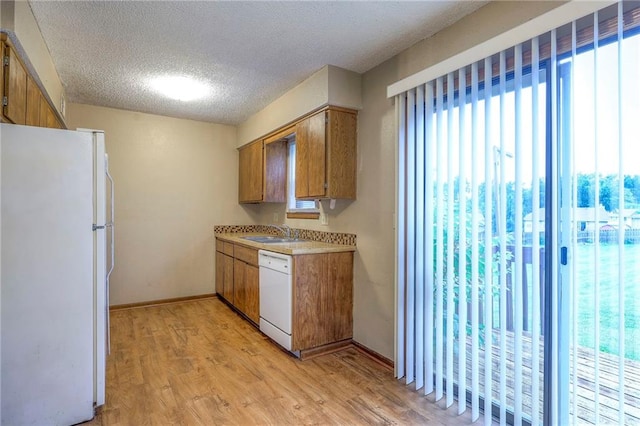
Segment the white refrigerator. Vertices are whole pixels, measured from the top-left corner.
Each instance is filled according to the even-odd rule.
[[[71,131],[4,124],[0,124],[1,275],[0,288],[0,316],[1,346],[0,370],[1,390],[1,425],[60,425],[80,423],[94,417],[95,408],[105,403],[105,366],[108,347],[108,280],[113,267],[113,246],[108,247],[107,242],[113,243],[113,186],[108,170],[103,131]]]

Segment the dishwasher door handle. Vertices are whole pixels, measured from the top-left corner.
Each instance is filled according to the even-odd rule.
[[[261,268],[265,268],[272,269],[276,271],[289,274],[292,267],[292,256],[260,250],[259,255],[258,263]]]

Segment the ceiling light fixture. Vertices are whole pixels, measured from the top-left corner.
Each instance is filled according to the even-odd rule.
[[[169,98],[186,102],[203,98],[209,95],[211,91],[209,86],[190,77],[176,76],[160,76],[150,80],[150,86],[156,91]]]

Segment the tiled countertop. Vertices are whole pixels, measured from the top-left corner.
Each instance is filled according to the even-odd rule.
[[[247,236],[266,236],[269,234],[259,233],[219,233],[214,236],[221,240],[253,248],[291,255],[297,255],[356,251],[356,246],[328,243],[315,241],[303,240],[285,243],[261,243],[248,240],[241,238]]]

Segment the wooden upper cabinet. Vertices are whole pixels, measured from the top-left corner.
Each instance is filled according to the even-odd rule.
[[[55,114],[53,109],[50,105],[41,94],[40,97],[40,112],[39,116],[40,118],[40,122],[39,126],[42,127],[55,128],[62,129],[63,127]]]
[[[39,127],[47,127],[48,119],[49,116],[53,115],[53,114],[49,105],[45,98],[41,94],[39,102]]]
[[[63,127],[57,117],[52,108],[47,104],[48,105],[47,112],[47,116],[46,127],[53,128],[62,129]]]
[[[294,136],[296,145],[295,172],[295,196],[299,199],[356,199],[356,153],[357,111],[334,107],[327,107],[321,111],[313,114],[268,135],[265,139],[257,141],[240,148],[239,175],[239,203],[286,202],[288,141]]]
[[[0,66],[0,98],[2,102],[2,110],[0,116],[0,121],[9,122],[16,124],[56,128],[65,128],[56,113],[55,109],[50,105],[37,83],[35,78],[30,74],[19,57],[5,34],[1,32],[0,37],[1,42],[2,66]]]
[[[296,198],[325,197],[326,167],[325,125],[326,117],[325,112],[320,112],[299,122],[296,127],[296,149],[295,192]]]
[[[297,123],[296,128],[296,151],[295,190],[296,198],[306,199],[325,198],[356,199],[356,113],[349,111],[329,109],[315,114]]]
[[[6,100],[3,110],[4,116],[10,121],[15,124],[26,124],[27,86],[27,72],[22,64],[13,48],[7,45],[5,48],[5,56],[4,69],[5,77],[5,91],[4,96]]]
[[[273,140],[269,139],[264,141],[256,141],[239,149],[239,203],[278,202],[286,202],[287,148],[286,140]]]
[[[261,140],[240,148],[239,153],[239,202],[244,203],[254,203],[262,201],[263,195],[263,144]]]
[[[35,126],[41,126],[40,112],[41,106],[41,99],[44,100],[38,87],[31,77],[27,77],[26,106],[26,125]]]
[[[284,203],[286,199],[287,163],[287,152],[288,148],[286,139],[282,140],[270,141],[264,141],[264,179],[263,202],[279,202]]]
[[[357,135],[357,117],[355,113],[335,110],[328,110],[327,137],[327,167],[326,171],[328,184],[326,198],[356,199]]]

